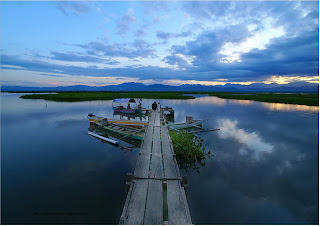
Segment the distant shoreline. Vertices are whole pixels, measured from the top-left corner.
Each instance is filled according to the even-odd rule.
[[[143,92],[132,91],[128,92],[53,92],[56,94],[36,94],[36,92],[32,92],[33,94],[29,94],[21,96],[20,98],[27,99],[41,99],[53,101],[70,102],[80,101],[97,100],[112,100],[118,98],[134,98],[157,99],[195,99],[195,97],[189,95],[187,96],[183,94],[207,94],[211,96],[215,96],[224,99],[251,100],[255,101],[273,103],[296,104],[312,106],[319,106],[319,94],[317,93],[258,93],[245,92],[241,93],[219,92],[157,92],[147,91]],[[11,92],[14,93],[30,93],[28,92]]]
[[[41,99],[55,101],[73,102],[78,101],[103,100],[112,100],[118,98],[134,98],[157,99],[196,99],[192,96],[184,96],[182,92],[58,92],[55,94],[40,94],[24,95],[19,98],[26,99]]]
[[[224,99],[248,100],[271,103],[297,104],[302,105],[315,106],[319,106],[319,93],[285,93],[213,93],[208,95],[213,96],[215,96]]]

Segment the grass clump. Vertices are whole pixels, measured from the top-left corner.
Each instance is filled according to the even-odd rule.
[[[209,94],[211,96],[216,96],[220,98],[227,99],[253,100],[256,101],[265,102],[278,103],[293,104],[297,104],[313,106],[319,106],[319,94],[303,94],[293,93],[289,94],[269,93],[231,93],[218,92]]]
[[[182,92],[128,92],[124,93],[120,92],[60,92],[55,94],[40,94],[24,95],[19,98],[26,99],[41,99],[55,101],[63,101],[68,102],[79,101],[102,100],[111,100],[119,98],[134,98],[157,99],[193,99],[196,97],[190,96],[184,96]]]
[[[194,134],[183,131],[175,131],[171,130],[170,133],[170,137],[172,141],[175,154],[176,154],[177,161],[180,168],[187,171],[188,167],[198,171],[199,173],[200,166],[205,166],[205,160],[211,156],[211,152],[206,150],[203,144],[204,140]]]

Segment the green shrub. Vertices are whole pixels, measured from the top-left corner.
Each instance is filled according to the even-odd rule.
[[[199,173],[200,166],[204,166],[206,158],[210,158],[211,154],[210,151],[206,151],[205,147],[203,145],[204,140],[201,138],[191,133],[184,131],[170,131],[170,135],[173,145],[179,167],[187,171],[188,167],[198,171]]]

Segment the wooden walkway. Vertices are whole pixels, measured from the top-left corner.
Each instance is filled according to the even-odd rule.
[[[139,156],[133,176],[131,181],[124,208],[120,220],[120,224],[132,224],[137,225],[146,224],[151,225],[158,224],[180,224],[178,225],[192,224],[188,206],[184,189],[181,183],[181,178],[173,149],[172,143],[169,135],[168,128],[160,111],[160,107],[158,104],[158,110],[152,111],[139,154]]]

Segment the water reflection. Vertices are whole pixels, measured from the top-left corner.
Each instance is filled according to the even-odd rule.
[[[272,111],[298,111],[315,112],[319,112],[319,106],[315,106],[299,105],[288,104],[276,103],[261,103],[261,105]]]
[[[204,129],[220,128],[220,131],[203,133],[204,145],[215,157],[206,160],[206,165],[202,167],[200,174],[192,170],[188,170],[189,197],[188,202],[193,224],[318,224],[318,170],[319,148],[318,107],[293,106],[246,101],[231,101],[213,97],[203,97],[191,100],[161,100],[162,105],[172,106],[175,110],[175,122],[184,122],[187,115],[192,115],[196,119],[206,119],[203,123]],[[118,224],[126,197],[125,181],[127,173],[132,173],[138,158],[138,147],[130,151],[122,150],[110,144],[101,142],[86,133],[89,126],[87,115],[91,112],[100,116],[113,118],[112,101],[92,101],[68,103],[19,99],[19,93],[1,96],[1,160],[2,223],[7,224]],[[62,209],[89,213],[81,219],[74,217],[60,219],[45,217],[39,218],[31,213],[35,211],[60,210]],[[143,104],[151,106],[154,100],[146,99]],[[46,102],[48,107],[44,108]]]
[[[249,100],[224,99],[223,99],[213,96],[207,96],[199,98],[198,98],[191,100],[189,100],[189,102],[203,104],[213,104],[219,106],[227,105],[228,103],[232,104],[249,106],[247,105],[259,105],[272,111],[296,111],[315,112],[319,112],[319,106],[313,106],[303,105],[291,104],[275,103],[271,103],[261,102]]]
[[[188,102],[193,103],[210,104],[218,105],[219,106],[226,105],[227,101],[226,99],[222,99],[217,97],[211,96],[204,96],[199,98],[188,100]]]
[[[254,102],[250,100],[237,100],[233,99],[235,100],[230,99],[229,102],[233,104],[248,105],[254,104]]]
[[[257,159],[259,159],[263,153],[269,153],[273,152],[274,146],[268,143],[264,142],[260,136],[255,132],[250,132],[252,133],[247,132],[242,129],[238,128],[238,121],[236,120],[232,121],[228,119],[222,119],[218,121],[218,127],[222,130],[217,133],[219,137],[224,139],[231,138],[236,140],[244,146],[239,150],[240,154],[247,155],[249,155]]]

